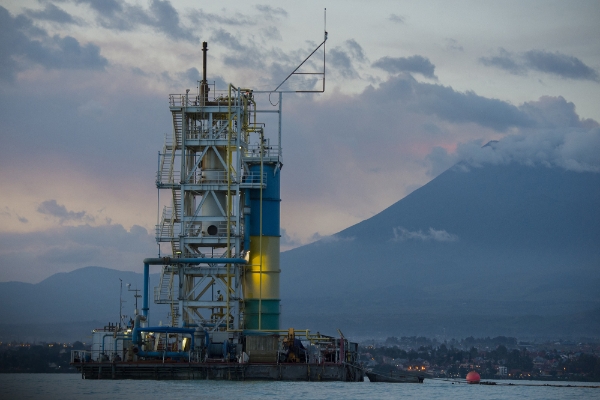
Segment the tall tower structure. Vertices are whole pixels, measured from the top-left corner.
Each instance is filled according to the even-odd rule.
[[[165,257],[159,286],[155,288],[154,297],[156,303],[170,305],[171,326],[201,328],[209,331],[246,329],[279,330],[279,187],[281,162],[281,93],[256,92],[231,85],[224,91],[211,90],[207,80],[206,55],[209,48],[203,42],[203,78],[199,85],[197,94],[170,95],[170,109],[173,121],[173,132],[166,137],[159,161],[156,185],[160,193],[168,192],[168,200],[160,212],[156,230],[156,240],[169,255]],[[276,96],[276,106],[271,97],[267,110],[257,108],[257,97]],[[268,133],[260,117],[267,114],[275,123]]]

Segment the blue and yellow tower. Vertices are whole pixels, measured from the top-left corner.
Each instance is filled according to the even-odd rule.
[[[249,198],[250,211],[249,224],[249,236],[250,240],[249,253],[249,263],[246,268],[244,283],[245,313],[244,328],[255,330],[279,330],[280,310],[280,290],[279,286],[280,266],[280,163],[276,155],[267,153],[267,149],[263,149],[263,155],[258,163],[253,163],[250,167],[253,176],[260,176],[263,184],[257,189],[248,190],[246,194]]]

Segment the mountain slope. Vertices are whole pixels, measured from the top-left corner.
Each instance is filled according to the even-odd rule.
[[[329,238],[282,254],[282,298],[289,322],[309,311],[340,318],[346,315],[367,315],[384,311],[391,313],[415,313],[435,315],[499,315],[512,316],[529,314],[555,315],[594,310],[600,306],[600,211],[600,174],[568,171],[558,168],[534,167],[512,164],[470,168],[459,164],[382,212]]]

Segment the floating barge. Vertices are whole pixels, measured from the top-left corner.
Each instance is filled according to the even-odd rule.
[[[311,335],[308,331],[296,332],[291,328],[285,336],[255,332],[236,335],[242,341],[241,345],[234,345],[227,332],[205,336],[207,332],[197,334],[193,345],[194,351],[173,351],[180,341],[179,334],[172,334],[170,327],[164,327],[164,332],[149,335],[139,348],[134,343],[134,328],[119,331],[115,325],[93,331],[92,351],[72,350],[71,363],[81,374],[83,379],[133,379],[178,380],[200,379],[205,380],[237,380],[334,381],[345,381],[356,382],[364,380],[364,372],[358,361],[358,345],[343,338],[336,338],[320,335]],[[308,338],[309,345],[305,346],[300,338]],[[154,352],[145,349],[153,346],[159,350]],[[224,340],[215,344],[214,340]]]
[[[337,337],[311,333],[307,330],[280,329],[280,177],[283,164],[281,142],[282,90],[260,91],[229,85],[224,91],[210,86],[207,80],[207,43],[203,42],[203,80],[198,82],[197,93],[173,94],[169,95],[169,108],[173,123],[172,134],[166,135],[163,149],[159,152],[156,179],[159,213],[155,233],[158,249],[158,257],[144,259],[144,281],[141,295],[136,294],[135,318],[126,319],[122,314],[118,323],[94,330],[91,351],[72,351],[71,364],[87,379],[169,379],[363,381],[364,373],[358,361],[358,345],[346,339],[340,331]],[[168,307],[169,322],[152,326],[149,308],[149,271],[151,266],[160,266],[160,284],[154,288],[154,303]],[[323,71],[312,74],[322,76],[322,89],[301,92],[323,92],[325,82],[325,39],[310,56],[323,47]],[[137,297],[143,300],[141,314],[137,308]]]

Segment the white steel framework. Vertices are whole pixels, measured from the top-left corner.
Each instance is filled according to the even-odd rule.
[[[159,191],[170,191],[170,206],[165,205],[159,215],[156,231],[156,242],[170,245],[171,263],[163,267],[159,286],[155,288],[154,303],[170,305],[172,326],[196,326],[209,330],[238,330],[242,327],[244,307],[242,288],[244,267],[239,264],[223,263],[223,259],[248,257],[244,213],[248,189],[263,189],[265,180],[260,174],[250,172],[249,166],[259,158],[275,159],[281,164],[281,93],[272,93],[279,100],[270,110],[257,110],[255,99],[255,92],[230,85],[228,91],[214,92],[213,98],[208,99],[208,85],[200,83],[197,97],[186,94],[170,95],[170,109],[173,121],[172,134],[166,136],[163,149],[160,153],[156,184]],[[257,122],[257,113],[278,113],[276,146],[264,138],[263,124]],[[191,264],[187,263],[172,263],[175,258],[212,258],[221,260],[216,263]],[[257,144],[251,145],[251,140],[256,140]]]

